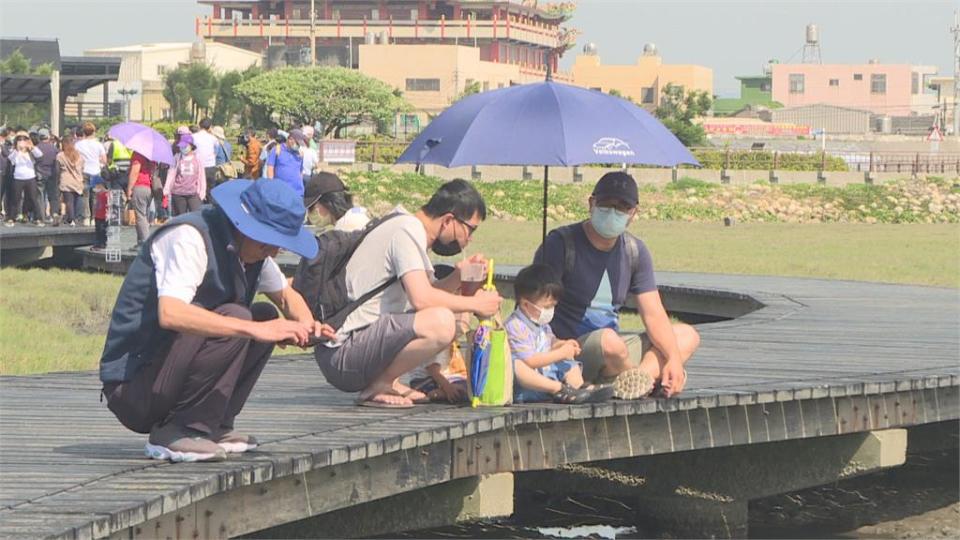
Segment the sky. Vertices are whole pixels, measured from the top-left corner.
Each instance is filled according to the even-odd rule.
[[[953,10],[960,9],[960,0],[902,0],[896,1],[828,0],[579,0],[575,16],[568,24],[583,31],[577,47],[564,56],[560,68],[568,68],[585,43],[596,43],[603,64],[633,64],[647,42],[656,43],[665,63],[686,63],[706,66],[714,69],[714,92],[721,97],[736,96],[740,87],[734,76],[758,74],[768,59],[799,61],[807,23],[819,25],[824,63],[863,63],[874,57],[885,63],[906,63],[938,66],[940,74],[953,74],[953,39],[949,29],[953,21]],[[193,40],[194,16],[210,14],[210,8],[189,0],[0,0],[0,36],[59,38],[63,55],[80,55],[86,49],[152,42]]]

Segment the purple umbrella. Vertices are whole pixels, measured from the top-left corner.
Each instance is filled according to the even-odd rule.
[[[129,149],[142,155],[150,161],[166,163],[172,165],[174,161],[171,143],[161,134],[152,128],[135,122],[125,122],[111,127],[108,134]]]
[[[683,163],[699,165],[687,148],[658,120],[641,108],[625,100],[598,91],[548,81],[499,89],[470,96],[454,104],[432,121],[401,155],[397,162],[428,163],[451,167],[467,165],[544,165],[543,236],[546,237],[548,167],[603,163],[617,163],[674,166]]]

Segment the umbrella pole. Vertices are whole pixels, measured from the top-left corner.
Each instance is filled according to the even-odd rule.
[[[548,190],[549,166],[544,166],[543,193],[543,203],[542,226],[542,243],[544,242],[547,234],[547,221],[548,199]]]

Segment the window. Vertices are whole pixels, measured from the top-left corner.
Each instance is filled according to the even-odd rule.
[[[769,82],[762,82],[760,86],[760,90],[763,92],[770,92],[771,90],[771,83]]]
[[[839,85],[839,79],[829,79],[829,86],[834,87],[838,87]]]
[[[167,73],[168,69],[167,66],[162,65],[158,65],[157,68],[157,75],[159,76],[163,76]]]
[[[641,103],[646,104],[653,104],[655,101],[655,89],[652,87],[642,87],[641,90]]]
[[[886,94],[886,74],[871,74],[871,80],[870,78],[871,88],[871,94]]]
[[[789,74],[789,94],[804,94],[804,88],[805,76],[802,74]]]
[[[861,73],[854,73],[853,78],[856,81],[862,81],[863,79],[863,74]]]
[[[915,72],[912,72],[912,77],[911,81],[912,87],[912,94],[916,95],[920,93],[920,80],[919,73]]]
[[[440,92],[440,83],[439,79],[406,79],[406,91],[427,91]]]

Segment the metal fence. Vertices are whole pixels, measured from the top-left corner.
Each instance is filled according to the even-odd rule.
[[[704,147],[696,147],[689,149],[705,169],[745,170],[841,171],[915,174],[960,173],[960,153],[932,153],[887,151],[865,152],[852,152],[830,151],[822,152],[754,150]],[[392,164],[407,147],[408,142],[358,141],[356,145],[356,162]]]

